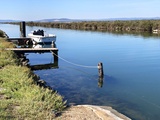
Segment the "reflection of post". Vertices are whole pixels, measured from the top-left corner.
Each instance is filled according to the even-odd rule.
[[[98,87],[102,88],[103,84],[103,77],[99,77],[98,82]]]

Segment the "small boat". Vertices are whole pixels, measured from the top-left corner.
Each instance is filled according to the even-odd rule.
[[[35,30],[37,31],[33,31],[27,35],[29,36],[27,37],[31,38],[31,39],[34,45],[35,44],[48,43],[55,43],[56,39],[56,35],[51,34],[47,34],[42,30]]]
[[[156,29],[154,30],[153,31],[154,34],[158,34],[160,30]]]

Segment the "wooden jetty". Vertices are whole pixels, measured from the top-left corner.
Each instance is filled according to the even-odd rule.
[[[10,50],[15,52],[16,53],[23,53],[21,54],[28,53],[40,53],[51,52],[52,53],[54,57],[54,61],[58,61],[58,48],[6,48],[6,50]]]
[[[15,52],[18,53],[18,52],[23,53],[35,53],[39,52],[40,53],[49,52],[53,51],[51,52],[57,52],[58,50],[58,48],[6,48],[6,50],[10,50]]]
[[[20,38],[7,38],[7,41],[12,42],[14,42],[18,44],[19,45],[21,45],[28,44],[26,45],[33,44],[31,38],[22,37]]]
[[[31,42],[32,41],[31,38],[27,38],[26,35],[26,26],[25,21],[21,21],[23,22],[20,22],[20,29],[21,37],[19,38],[7,38],[8,41],[13,42],[19,42],[17,43],[21,45],[25,44],[30,44]],[[30,43],[29,43],[29,42],[30,42]]]
[[[54,61],[58,61],[58,48],[55,47],[55,44],[51,44],[52,46],[52,48],[6,48],[6,50],[10,50],[13,51],[19,55],[24,55],[26,53],[42,53],[51,52],[54,57]],[[26,25],[24,21],[23,20],[20,24],[20,28],[21,36],[20,38],[7,38],[7,40],[11,42],[15,42],[19,44],[17,45],[32,45],[33,43],[32,39],[31,38],[27,38],[26,35]]]

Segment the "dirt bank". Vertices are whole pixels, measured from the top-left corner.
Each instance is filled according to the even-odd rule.
[[[118,112],[110,107],[102,106],[85,105],[76,105],[78,106],[73,106],[68,108],[65,112],[61,113],[63,114],[56,119],[58,120],[131,120],[131,119]]]

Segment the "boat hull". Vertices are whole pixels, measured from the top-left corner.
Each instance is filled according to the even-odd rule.
[[[35,44],[48,43],[55,43],[56,41],[56,36],[54,35],[46,36],[42,36],[30,34],[28,34],[28,37],[31,38],[31,39],[34,45]]]

